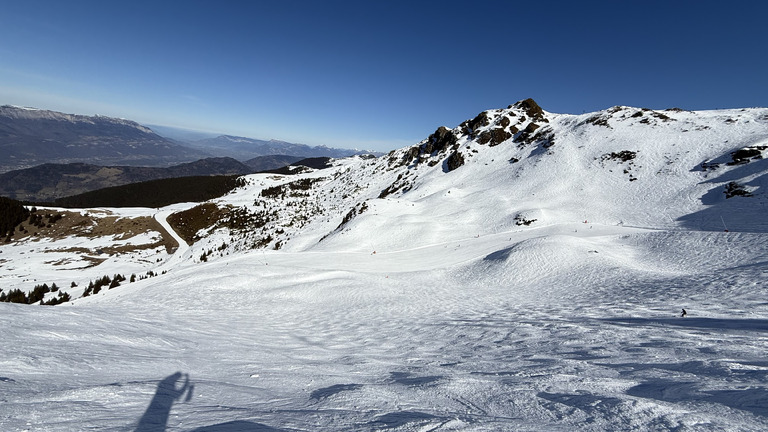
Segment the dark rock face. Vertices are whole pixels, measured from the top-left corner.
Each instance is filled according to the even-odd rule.
[[[426,139],[417,145],[409,148],[390,152],[387,158],[389,170],[401,167],[408,167],[408,172],[418,173],[421,166],[433,167],[442,163],[442,172],[449,173],[466,164],[480,150],[469,147],[473,144],[492,147],[508,142],[512,142],[519,147],[538,143],[544,150],[554,145],[554,132],[545,113],[533,99],[527,99],[510,106],[505,110],[492,110],[481,112],[473,119],[464,121],[455,129],[440,127]],[[380,199],[395,193],[405,193],[413,187],[412,181],[407,180],[402,175],[389,186],[380,192]],[[512,157],[510,164],[519,161]],[[460,144],[467,149],[459,148]]]
[[[550,133],[552,131],[550,127],[540,130],[540,125],[530,122],[520,133],[515,140],[520,146],[528,145],[540,140],[545,141],[543,145],[546,148],[551,147],[554,143],[554,134]]]
[[[456,144],[457,140],[456,136],[452,132],[451,130],[443,126],[441,126],[431,135],[427,138],[427,143],[423,145],[422,150],[423,154],[432,154],[436,152],[440,152]]]
[[[609,128],[611,128],[611,127],[608,121],[608,116],[597,114],[587,119],[584,123],[587,123],[592,124],[597,126],[601,126]],[[643,119],[646,120],[648,119]]]
[[[608,159],[616,160],[622,162],[627,162],[632,160],[636,158],[638,152],[628,150],[624,150],[619,152],[613,152],[602,156],[602,160],[610,160]]]
[[[393,183],[385,189],[380,192],[379,198],[384,198],[391,194],[399,191],[404,193],[411,189],[413,185],[411,181],[405,176],[401,173]]]
[[[751,147],[743,148],[731,153],[732,162],[728,162],[728,165],[736,165],[745,164],[750,162],[750,160],[758,159],[762,159],[762,151],[768,147],[764,146],[753,146]]]
[[[492,147],[497,145],[511,138],[512,138],[513,134],[504,130],[504,127],[498,127],[484,132],[480,134],[476,141],[480,144],[487,144]],[[509,119],[503,118],[507,121]]]
[[[490,121],[487,112],[482,112],[472,120],[467,120],[460,125],[462,133],[465,135],[474,136],[475,132],[480,128],[484,127],[490,124]]]
[[[532,133],[537,130],[540,126],[534,123],[529,123],[524,130],[528,133]]]
[[[544,116],[544,112],[540,106],[532,99],[528,98],[515,104],[514,107],[515,107],[523,111],[533,120],[546,121]]]
[[[465,161],[463,156],[459,151],[454,151],[445,161],[445,171],[448,172],[452,171],[458,168],[463,165]]]
[[[420,145],[409,148],[403,155],[400,164],[405,165],[410,164],[413,160],[417,164],[424,162],[430,158],[455,149],[457,145],[457,136],[448,128],[441,126],[425,140]],[[433,160],[429,162],[429,166],[434,166],[437,162]]]

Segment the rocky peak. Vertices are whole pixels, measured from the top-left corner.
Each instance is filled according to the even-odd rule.
[[[465,158],[461,153],[465,143],[473,142],[485,146],[493,147],[511,140],[519,146],[523,146],[542,140],[545,148],[551,147],[555,140],[550,127],[541,127],[548,122],[545,111],[531,98],[517,102],[506,109],[498,109],[483,111],[471,120],[466,120],[453,129],[442,126],[427,138],[414,147],[390,153],[389,161],[391,166],[396,165],[402,166],[426,164],[428,166],[434,166],[443,161],[444,172],[450,172],[464,164]]]
[[[509,108],[515,108],[522,111],[527,114],[527,116],[535,120],[546,121],[544,112],[540,106],[532,99],[528,98],[513,105]]]

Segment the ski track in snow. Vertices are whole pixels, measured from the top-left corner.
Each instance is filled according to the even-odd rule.
[[[560,134],[547,159],[537,157],[545,150],[501,145],[468,155],[467,166],[445,175],[440,166],[416,179],[411,193],[373,200],[393,179],[376,180],[368,169],[374,162],[349,163],[359,188],[347,187],[325,172],[311,173],[336,191],[369,203],[369,210],[337,229],[346,209],[328,192],[326,212],[281,251],[234,251],[196,263],[201,252],[230,238],[218,232],[201,245],[187,246],[169,227],[165,217],[194,203],[164,208],[153,215],[180,244],[175,253],[152,264],[159,275],[52,308],[0,303],[0,431],[112,430],[117,431],[612,431],[762,431],[768,429],[768,304],[765,294],[768,272],[766,227],[760,213],[765,207],[761,161],[709,174],[694,169],[704,160],[722,159],[730,148],[764,141],[765,122],[755,113],[742,134],[714,121],[742,121],[740,112],[675,113],[672,133],[643,128],[628,107],[621,120],[611,119],[612,129],[597,125]],[[7,282],[32,277],[30,268],[40,264],[37,243],[16,246],[30,262],[10,261]],[[721,186],[732,179],[752,183],[758,192],[753,201],[723,200]],[[599,162],[605,151],[640,150],[631,173],[640,179],[631,183],[619,162]],[[258,191],[246,187],[220,201],[251,206]],[[594,114],[551,117],[559,131]],[[250,176],[251,186],[268,187],[288,180],[272,176]],[[98,275],[122,270],[116,257],[93,271]],[[529,227],[516,226],[515,214],[538,221]],[[504,169],[469,169],[494,163],[501,160]],[[733,231],[722,232],[721,216],[726,217]],[[509,157],[531,153],[512,165]],[[675,189],[683,180],[692,187]],[[699,150],[698,141],[713,144]],[[683,163],[653,163],[680,159]]]

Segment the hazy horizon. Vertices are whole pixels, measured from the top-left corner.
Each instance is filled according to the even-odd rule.
[[[644,2],[639,4],[542,2],[530,4],[491,1],[469,4],[462,2],[406,2],[292,1],[273,3],[220,4],[209,1],[175,3],[74,1],[43,1],[6,3],[0,22],[0,103],[88,115],[98,114],[160,125],[300,143],[385,151],[414,144],[442,125],[453,126],[487,109],[501,108],[530,96],[549,112],[578,114],[623,105],[660,109],[675,107],[691,110],[763,106],[768,98],[764,77],[768,75],[768,59],[761,55],[763,22],[768,6],[757,2]]]

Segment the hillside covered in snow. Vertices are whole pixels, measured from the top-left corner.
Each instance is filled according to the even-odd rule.
[[[548,113],[529,98],[503,109],[486,111],[454,128],[441,127],[421,142],[377,158],[362,156],[334,160],[328,169],[295,168],[292,175],[251,174],[226,196],[203,203],[184,203],[158,209],[37,209],[0,244],[0,295],[55,283],[58,290],[41,294],[43,303],[67,295],[71,299],[53,307],[0,303],[3,343],[0,352],[0,424],[3,430],[245,431],[266,430],[465,430],[764,430],[768,425],[768,362],[763,358],[768,340],[766,183],[768,178],[768,108],[692,112],[621,107],[580,115]]]

